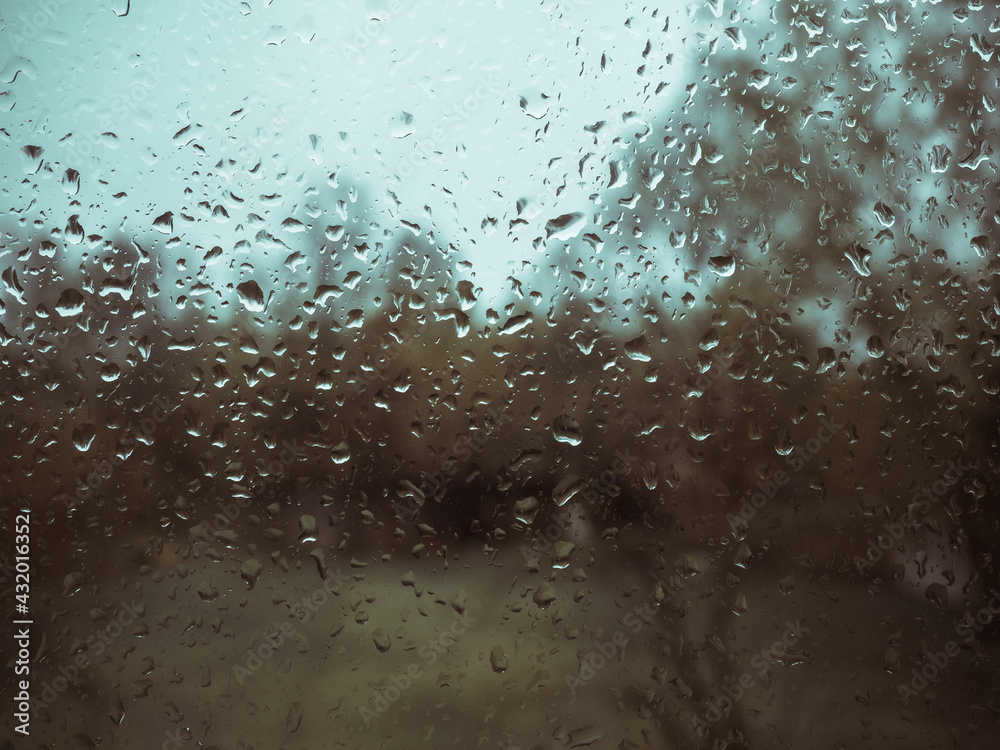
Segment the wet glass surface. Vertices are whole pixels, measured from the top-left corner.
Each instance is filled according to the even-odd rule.
[[[743,748],[994,748],[1000,738],[997,662],[998,223],[996,61],[1000,13],[990,4],[944,2],[639,4],[584,2],[294,2],[215,0],[179,3],[16,1],[1,10],[0,374],[0,576],[7,630],[2,748]]]

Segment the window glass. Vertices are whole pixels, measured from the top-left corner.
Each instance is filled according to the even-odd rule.
[[[997,578],[998,136],[998,8],[981,2],[617,2],[206,0],[173,4],[12,0],[0,12],[0,202],[1,588],[12,633],[3,747],[499,747],[503,748],[992,747],[997,744]]]

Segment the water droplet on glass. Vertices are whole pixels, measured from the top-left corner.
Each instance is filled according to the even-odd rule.
[[[514,515],[517,520],[526,525],[530,525],[533,522],[539,508],[539,503],[536,497],[530,496],[516,502],[514,508]]]
[[[895,223],[895,216],[892,210],[880,200],[875,204],[874,213],[878,222],[884,227],[889,228]]]
[[[643,362],[647,362],[652,359],[652,355],[649,344],[645,336],[641,336],[626,342],[625,347],[626,356],[633,360]]]
[[[874,335],[867,340],[866,349],[868,356],[875,358],[882,358],[885,354],[885,347],[881,337]]]
[[[63,317],[75,316],[82,312],[86,301],[84,297],[78,290],[70,288],[63,291],[60,295],[56,303],[56,311]]]
[[[547,608],[556,598],[555,590],[551,583],[546,582],[539,585],[532,597],[533,602],[541,609]]]
[[[710,270],[717,275],[721,277],[728,277],[733,275],[736,267],[736,262],[734,257],[730,256],[714,256],[709,259],[708,264]]]
[[[492,668],[495,673],[502,673],[506,671],[508,667],[508,661],[507,656],[502,647],[498,645],[492,648],[490,654],[490,663]]]
[[[378,628],[373,633],[372,638],[377,650],[381,653],[385,653],[390,650],[391,644],[391,639],[383,628]]]
[[[264,294],[259,286],[255,281],[251,280],[238,285],[237,290],[239,299],[249,312],[262,312],[265,308]]]
[[[582,430],[578,422],[568,415],[564,414],[556,418],[553,424],[552,431],[556,441],[573,445],[580,445],[583,439]]]
[[[96,437],[96,427],[91,423],[84,423],[74,428],[72,432],[72,438],[74,446],[80,451],[84,452],[90,449]]]
[[[854,241],[848,248],[845,253],[845,257],[850,261],[855,271],[860,275],[866,277],[871,275],[871,270],[868,265],[872,253],[858,243]]]

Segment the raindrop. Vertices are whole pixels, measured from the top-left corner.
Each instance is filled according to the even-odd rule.
[[[112,722],[116,725],[120,725],[122,722],[125,716],[124,704],[120,696],[115,695],[111,698],[109,710],[109,716]]]
[[[558,569],[564,569],[569,566],[572,555],[575,549],[575,544],[568,541],[558,541],[553,546],[553,568]]]
[[[572,730],[569,734],[569,748],[586,747],[592,745],[603,738],[605,734],[605,730],[598,725],[590,725]]]
[[[881,200],[875,204],[874,213],[879,223],[884,227],[889,228],[895,223],[895,216],[892,210],[885,204]]]
[[[554,439],[558,442],[566,443],[570,445],[580,445],[583,439],[582,430],[578,422],[567,414],[558,416],[553,423],[552,431]]]
[[[532,524],[539,508],[539,503],[536,497],[530,496],[516,502],[514,508],[514,515],[517,520],[526,525]]]
[[[84,238],[84,228],[78,223],[79,215],[75,214],[69,217],[64,233],[67,242],[75,245],[80,244]]]
[[[836,353],[831,347],[822,347],[817,350],[817,358],[816,373],[819,374],[823,373],[834,367],[836,360]]]
[[[197,593],[200,598],[205,601],[212,601],[219,597],[219,591],[207,581],[202,581],[197,588]]]
[[[541,609],[547,608],[556,598],[554,587],[550,583],[546,582],[540,585],[535,591],[532,598],[533,602]]]
[[[96,437],[96,427],[91,423],[83,423],[72,430],[72,438],[74,446],[81,452],[85,452],[90,449]]]
[[[640,336],[626,343],[624,348],[627,356],[634,361],[647,362],[652,359],[652,354],[647,340],[644,336]]]
[[[567,241],[577,236],[586,225],[586,218],[584,214],[579,212],[575,212],[562,215],[546,223],[546,237],[560,241]]]
[[[871,275],[871,271],[868,265],[872,253],[857,242],[853,242],[848,248],[845,253],[845,257],[850,261],[855,271],[860,275],[866,277]]]
[[[499,333],[511,335],[519,332],[529,326],[533,321],[533,316],[531,312],[527,312],[521,315],[512,317],[499,329]]]
[[[259,561],[254,558],[249,558],[243,564],[240,570],[241,577],[248,585],[248,589],[253,589],[257,582],[263,569],[263,565]]]
[[[313,542],[317,541],[317,522],[315,517],[311,515],[302,515],[299,520],[299,531],[298,540],[300,543]]]
[[[301,703],[294,702],[290,704],[286,717],[286,733],[291,734],[297,732],[301,725],[303,714]]]
[[[709,259],[708,264],[710,270],[717,275],[721,277],[728,277],[733,275],[736,267],[736,260],[731,256],[714,256]]]
[[[265,308],[265,302],[263,293],[256,281],[250,280],[237,286],[238,297],[249,312],[262,312]]]
[[[60,295],[56,303],[56,311],[63,317],[75,316],[82,312],[86,301],[83,295],[75,289],[70,288],[63,291]]]
[[[868,356],[878,359],[885,355],[885,347],[881,337],[874,335],[867,340],[866,349]]]
[[[505,672],[508,667],[508,659],[506,654],[501,646],[497,645],[491,649],[490,656],[490,663],[494,672],[499,674]]]
[[[381,653],[385,653],[390,650],[391,644],[391,640],[383,628],[378,628],[373,633],[372,638],[377,650]]]
[[[340,442],[331,449],[330,456],[333,463],[339,465],[347,463],[351,457],[351,452],[350,448],[346,442]]]
[[[27,304],[24,295],[24,290],[19,281],[16,270],[12,267],[4,270],[1,276],[6,290],[9,293],[22,304]],[[2,311],[3,307],[0,307],[0,311]]]
[[[173,212],[168,211],[156,218],[153,223],[153,228],[164,234],[169,234],[173,232]]]
[[[113,382],[117,381],[121,374],[121,368],[115,363],[111,363],[99,369],[99,377],[105,382]]]

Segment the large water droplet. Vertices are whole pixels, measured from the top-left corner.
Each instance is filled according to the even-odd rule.
[[[845,257],[850,261],[854,269],[859,275],[867,277],[871,275],[871,271],[868,265],[872,253],[857,242],[853,242],[848,248],[845,253]]]
[[[566,241],[577,236],[586,224],[586,219],[585,215],[579,212],[575,212],[562,215],[546,223],[546,237],[560,241]]]
[[[265,302],[263,293],[256,281],[250,280],[237,286],[238,297],[249,312],[262,312],[265,308]]]
[[[85,302],[85,298],[78,290],[70,288],[63,291],[58,299],[56,303],[56,309],[59,314],[64,317],[75,316],[82,312]]]
[[[714,256],[709,259],[708,264],[710,270],[717,275],[721,277],[728,277],[734,274],[736,266],[735,258],[731,256]]]
[[[561,442],[573,445],[579,445],[583,439],[581,427],[577,421],[568,415],[561,415],[555,419],[552,430],[553,436],[557,442]]]
[[[498,645],[492,648],[490,654],[490,661],[493,671],[498,674],[506,671],[508,667],[508,658],[502,647]]]
[[[79,451],[84,452],[90,449],[96,437],[96,427],[91,423],[83,423],[72,430],[72,438],[74,445]]]

